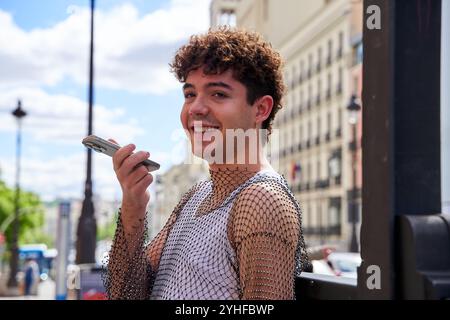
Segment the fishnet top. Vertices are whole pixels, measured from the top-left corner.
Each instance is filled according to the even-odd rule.
[[[125,234],[120,215],[104,278],[107,295],[111,299],[294,299],[294,280],[309,262],[301,230],[301,208],[290,191],[284,178],[272,170],[264,170],[257,172],[237,170],[210,171],[212,180],[198,183],[186,193],[172,213],[163,229],[150,243],[146,244],[146,235],[144,227],[137,228],[133,234]]]

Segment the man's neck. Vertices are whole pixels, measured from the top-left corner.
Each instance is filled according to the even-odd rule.
[[[213,195],[222,194],[227,194],[235,189],[240,185],[245,182],[260,171],[266,169],[270,169],[271,167],[266,158],[262,157],[260,162],[253,164],[246,163],[244,164],[210,164],[209,167],[210,171],[211,179],[213,183]]]

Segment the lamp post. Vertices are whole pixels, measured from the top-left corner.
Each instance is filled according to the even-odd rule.
[[[91,149],[87,149],[87,170],[85,186],[85,196],[82,207],[82,212],[79,219],[77,230],[76,257],[76,264],[95,263],[96,233],[96,221],[94,213],[94,208],[92,198],[92,181],[91,177],[92,169],[92,156]],[[89,101],[88,124],[88,135],[92,135],[93,109],[93,57],[94,25],[94,11],[95,1],[91,0],[91,4],[90,53],[89,84]]]
[[[349,248],[349,252],[358,252],[358,244],[356,234],[356,225],[358,221],[357,191],[357,149],[357,126],[359,115],[359,111],[361,110],[361,106],[355,101],[357,100],[356,95],[352,95],[347,109],[349,112],[349,122],[352,128],[352,139],[351,146],[352,158],[351,162],[352,166],[352,186],[351,195],[349,203],[349,221],[352,225],[351,238]]]
[[[9,288],[16,288],[18,284],[16,277],[18,270],[18,260],[19,250],[18,245],[19,227],[20,195],[20,176],[21,144],[21,129],[22,119],[28,114],[22,109],[20,100],[18,100],[18,104],[16,109],[11,113],[17,120],[18,128],[17,132],[16,155],[16,183],[14,205],[14,219],[12,237],[11,249],[10,270],[9,279],[7,284]]]

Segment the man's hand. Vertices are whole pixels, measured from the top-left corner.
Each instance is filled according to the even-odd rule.
[[[126,230],[138,225],[139,221],[145,217],[147,204],[150,199],[150,195],[147,189],[153,180],[153,176],[148,171],[144,165],[138,165],[150,157],[150,152],[141,151],[134,153],[135,145],[129,144],[119,149],[113,156],[113,167],[122,190],[122,221]],[[118,144],[114,139],[109,139],[110,142]]]

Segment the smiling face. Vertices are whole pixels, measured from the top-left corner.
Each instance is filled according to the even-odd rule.
[[[201,145],[201,154],[212,141],[205,141],[205,133],[210,136],[214,131],[221,134],[223,146],[226,146],[225,138],[227,129],[243,129],[243,130],[260,128],[262,123],[268,116],[272,107],[272,98],[267,96],[257,99],[253,105],[249,104],[247,98],[247,89],[242,83],[233,78],[232,70],[228,70],[219,75],[205,75],[202,69],[197,69],[190,72],[183,87],[183,92],[185,97],[185,101],[180,116],[183,127],[188,132],[191,142],[192,150],[195,151],[194,144]],[[270,104],[269,110],[266,109],[268,104]]]

